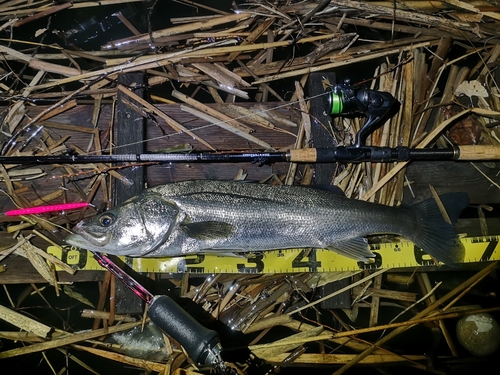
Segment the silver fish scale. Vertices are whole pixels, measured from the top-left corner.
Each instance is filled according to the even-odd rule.
[[[147,256],[169,255],[179,252],[183,254],[211,250],[238,251],[258,251],[282,248],[303,247],[331,247],[342,241],[373,233],[397,233],[404,234],[407,230],[401,230],[403,221],[415,226],[415,219],[409,211],[345,198],[330,191],[293,186],[274,186],[255,184],[213,181],[188,181],[180,183],[164,185],[150,189],[175,204],[184,216],[184,223],[222,222],[233,225],[236,231],[228,237],[203,240],[192,240],[180,227],[173,230],[170,238],[160,247]]]

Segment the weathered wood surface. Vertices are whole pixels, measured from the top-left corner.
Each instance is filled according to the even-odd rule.
[[[313,74],[309,77],[307,85],[308,91],[310,97],[311,133],[312,147],[317,148],[329,148],[337,146],[337,142],[331,132],[333,120],[329,113],[328,95],[319,95],[326,91],[330,87],[323,87],[324,80],[332,85],[336,83],[336,77],[335,73],[325,73],[323,74]],[[315,166],[314,183],[326,185],[330,184],[337,167],[335,163],[329,164],[318,164]]]
[[[117,95],[116,118],[113,129],[114,134],[113,137],[117,154],[143,154],[146,146],[142,142],[146,137],[146,120],[142,113],[138,112],[133,108],[139,108],[140,104],[126,96],[122,91],[118,91]],[[115,179],[112,187],[114,191],[113,206],[119,205],[132,197],[141,193],[144,189],[145,178],[146,176],[145,167],[140,166],[132,168],[126,168],[121,170],[121,174],[128,180],[133,182],[129,187]],[[136,297],[133,291],[128,288],[124,283],[120,282],[115,283],[115,299],[109,303],[115,304],[116,313],[120,314],[133,313],[140,314],[143,310],[142,300]],[[135,94],[142,98],[145,93],[144,87],[146,79],[145,75],[139,72],[137,73],[119,75],[118,84],[131,88]]]
[[[3,272],[0,272],[0,284],[13,284],[48,283],[31,264],[28,259],[18,256],[11,256],[1,262]],[[57,272],[58,282],[65,283],[98,281],[102,280],[104,273],[103,271],[97,271],[89,270],[87,271],[79,271],[72,275],[65,272]]]
[[[488,164],[477,162],[472,163],[466,162],[440,161],[434,161],[430,162],[413,162],[407,167],[406,176],[411,186],[415,199],[413,199],[408,187],[405,187],[404,196],[406,204],[412,201],[419,201],[432,197],[429,185],[433,186],[439,194],[451,192],[467,192],[471,203],[474,204],[489,204],[500,203],[500,189],[493,183],[500,183],[498,176],[498,169],[489,167]]]

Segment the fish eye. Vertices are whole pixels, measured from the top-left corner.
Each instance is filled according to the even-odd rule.
[[[114,216],[108,213],[104,214],[99,217],[99,222],[103,227],[107,227],[113,224],[115,218],[114,217]]]

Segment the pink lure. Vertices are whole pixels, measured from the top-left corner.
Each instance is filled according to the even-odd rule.
[[[77,202],[75,203],[71,203],[51,205],[42,206],[27,208],[12,210],[5,212],[5,216],[15,216],[31,214],[40,214],[49,212],[69,210],[73,209],[77,209],[87,207],[91,204],[87,202]]]

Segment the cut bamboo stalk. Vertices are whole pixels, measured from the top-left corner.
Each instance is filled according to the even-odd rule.
[[[229,94],[227,101],[230,102],[230,101],[234,102],[234,98],[236,96],[242,98],[246,100],[249,100],[249,96],[247,92],[243,90],[237,88],[233,86],[230,86],[221,84],[211,81],[203,81],[201,83],[206,85],[217,89],[228,93]],[[232,97],[233,99],[229,99]]]

